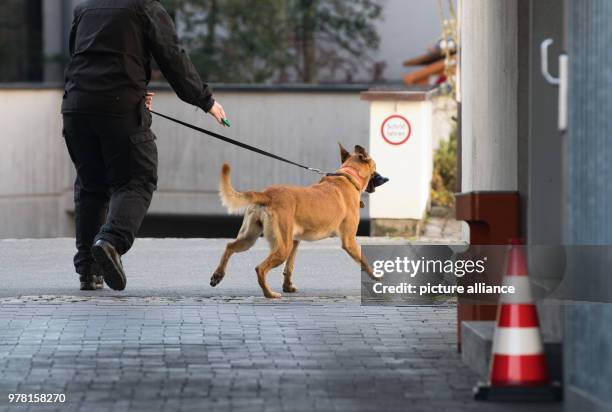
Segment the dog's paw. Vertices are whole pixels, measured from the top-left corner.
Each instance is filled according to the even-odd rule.
[[[280,298],[281,296],[281,294],[276,292],[270,291],[266,293],[263,295],[267,298],[272,299]]]
[[[290,293],[295,293],[298,291],[296,287],[292,285],[283,285],[283,292]]]
[[[218,284],[220,283],[224,276],[225,275],[217,272],[215,272],[212,276],[210,282],[210,286],[214,287]]]

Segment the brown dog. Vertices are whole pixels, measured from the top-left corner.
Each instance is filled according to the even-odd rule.
[[[316,184],[306,187],[278,185],[269,187],[262,192],[238,192],[231,186],[229,165],[223,164],[220,183],[220,196],[223,204],[231,212],[245,211],[243,223],[236,239],[228,244],[217,268],[211,278],[210,284],[214,287],[223,279],[228,261],[233,253],[245,251],[252,247],[262,232],[269,243],[271,251],[267,258],[256,267],[258,282],[266,298],[277,298],[282,295],[271,290],[266,281],[266,276],[269,271],[285,262],[283,291],[290,293],[297,291],[291,280],[297,248],[301,240],[315,241],[336,235],[340,237],[343,249],[373,277],[371,268],[361,253],[360,247],[355,240],[359,222],[360,196],[363,191],[374,192],[372,178],[376,173],[376,164],[363,147],[356,145],[352,155],[340,145],[340,156],[342,164],[333,176],[325,176]]]

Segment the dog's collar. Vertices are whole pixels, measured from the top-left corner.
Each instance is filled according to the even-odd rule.
[[[365,187],[365,179],[359,175],[357,171],[353,168],[348,166],[343,166],[334,173],[327,174],[333,176],[343,176],[347,178],[355,187],[359,192],[363,191]]]

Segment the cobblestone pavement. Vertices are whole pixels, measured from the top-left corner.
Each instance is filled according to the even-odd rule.
[[[287,298],[273,302],[260,298],[177,298],[40,296],[33,298],[0,298],[0,410],[28,411],[29,405],[9,405],[8,393],[65,393],[67,402],[62,405],[31,406],[31,410],[135,411],[182,410],[205,411],[225,410],[352,411],[473,411],[560,410],[560,405],[525,406],[477,403],[471,400],[471,388],[477,379],[461,362],[455,348],[455,308],[451,306],[361,307],[358,298]]]

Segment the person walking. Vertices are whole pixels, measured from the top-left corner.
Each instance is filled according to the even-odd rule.
[[[63,134],[70,157],[76,168],[74,191],[76,242],[77,253],[74,258],[74,266],[79,277],[81,290],[94,290],[103,287],[102,279],[113,290],[124,290],[127,282],[121,258],[131,247],[150,204],[157,182],[157,155],[156,138],[150,128],[152,120],[149,110],[152,96],[146,89],[151,77],[151,62],[153,58],[180,99],[209,113],[221,124],[226,117],[222,106],[214,100],[210,88],[201,79],[179,41],[172,19],[158,0],[87,0],[76,6],[69,41],[70,59],[65,72],[65,88],[62,102]]]

